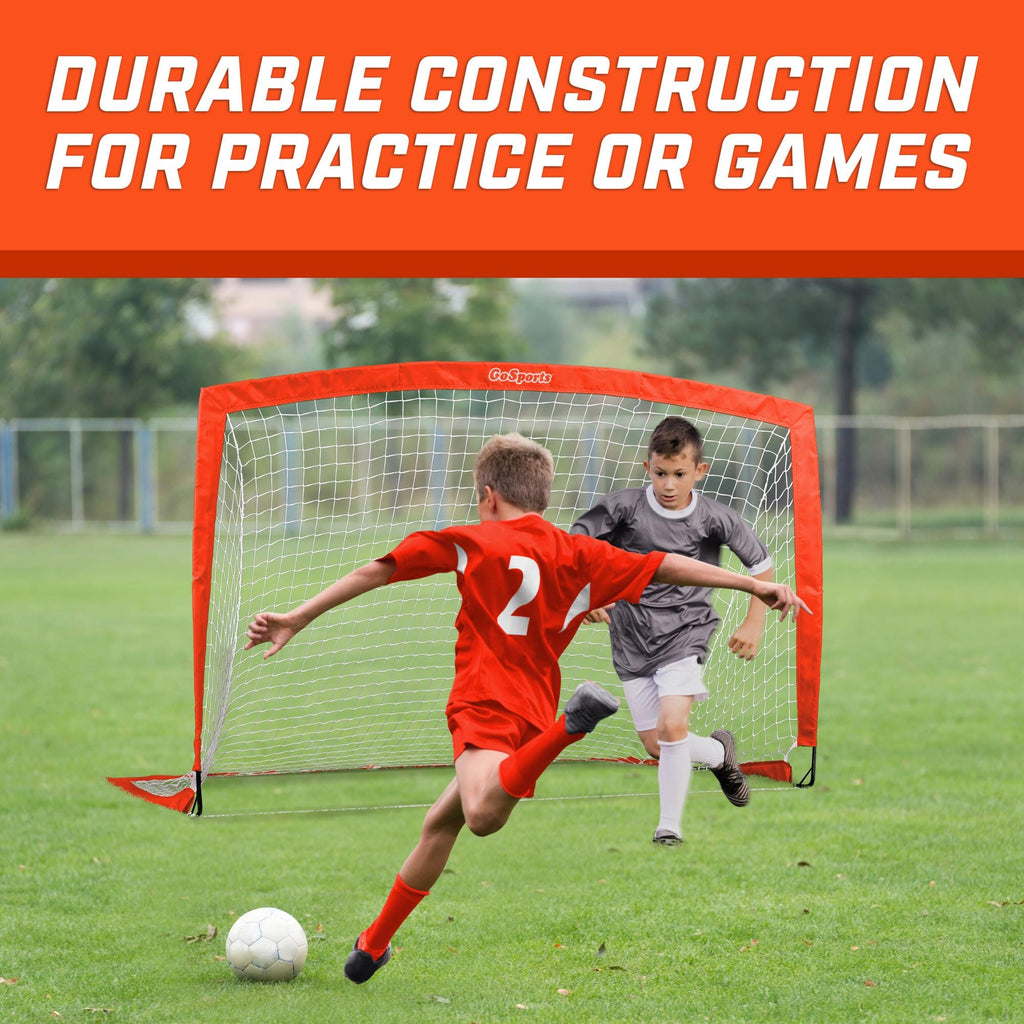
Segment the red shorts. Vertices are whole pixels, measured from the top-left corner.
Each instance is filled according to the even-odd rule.
[[[457,760],[467,747],[476,748],[512,754],[542,731],[526,719],[492,702],[482,702],[448,709],[448,726],[453,738],[453,761]],[[522,797],[527,798],[534,796],[533,787]]]
[[[448,725],[453,741],[453,760],[457,760],[467,747],[471,747],[508,753],[513,753],[542,731],[524,718],[493,702],[480,702],[458,706],[448,710]]]

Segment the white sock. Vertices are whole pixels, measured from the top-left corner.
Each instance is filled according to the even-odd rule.
[[[690,745],[690,756],[692,761],[696,761],[713,768],[720,767],[724,761],[724,747],[720,741],[711,737],[698,736],[690,731],[688,738]]]
[[[681,836],[681,818],[689,786],[691,769],[689,737],[679,741],[660,743],[660,756],[658,766],[658,776],[660,807],[659,831],[663,829]]]

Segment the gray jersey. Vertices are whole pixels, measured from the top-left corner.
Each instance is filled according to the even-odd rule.
[[[659,551],[678,553],[718,566],[723,545],[733,551],[751,575],[759,574],[773,567],[768,549],[736,511],[695,491],[687,508],[676,511],[661,507],[649,486],[611,492],[574,523],[570,531],[603,539],[622,549],[640,553]],[[711,637],[719,622],[710,602],[710,589],[653,583],[646,588],[638,605],[620,601],[610,611],[613,664],[621,680],[652,675],[656,668],[690,656],[705,657]]]

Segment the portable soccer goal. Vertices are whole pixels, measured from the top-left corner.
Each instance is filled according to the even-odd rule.
[[[721,621],[705,667],[712,698],[695,706],[692,725],[698,733],[724,726],[734,731],[744,770],[793,783],[790,756],[796,747],[811,748],[811,768],[800,782],[813,781],[821,643],[821,526],[814,412],[804,404],[728,388],[635,372],[571,366],[470,363],[414,363],[324,371],[214,386],[200,392],[193,537],[194,757],[191,770],[179,775],[109,780],[135,795],[184,812],[200,813],[211,783],[219,777],[451,764],[451,746],[443,712],[452,680],[457,589],[446,575],[381,588],[317,619],[276,656],[264,661],[261,648],[245,651],[247,625],[256,611],[287,611],[357,566],[391,551],[409,532],[476,521],[472,463],[483,443],[495,434],[517,431],[552,450],[556,479],[547,518],[566,529],[601,496],[611,490],[642,485],[649,433],[667,415],[684,415],[703,433],[710,470],[700,491],[735,508],[769,546],[777,580],[792,584],[815,611],[781,623],[769,612],[761,651],[751,663],[733,657],[725,643],[746,612],[749,596],[731,590],[714,594]],[[607,627],[583,625],[561,660],[566,688],[591,678],[622,694],[612,668]],[[567,751],[569,758],[637,763],[646,756],[624,712]]]

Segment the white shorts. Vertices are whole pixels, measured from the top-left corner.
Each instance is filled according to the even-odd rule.
[[[695,702],[708,699],[709,693],[703,682],[701,665],[696,655],[659,667],[652,676],[621,680],[635,728],[638,732],[654,729],[657,725],[660,699],[666,696],[692,696]]]

